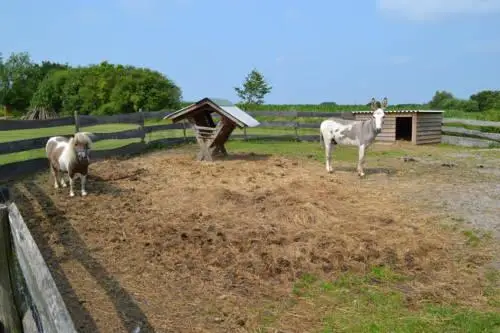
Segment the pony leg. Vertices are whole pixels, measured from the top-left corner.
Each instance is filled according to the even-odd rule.
[[[54,188],[56,189],[60,188],[59,187],[58,179],[59,175],[58,169],[51,165],[51,172],[54,179]]]
[[[65,175],[61,174],[60,181],[61,185],[63,188],[67,187],[67,185],[65,181],[64,176]]]
[[[365,160],[365,145],[361,145],[359,146],[358,157],[358,163],[357,170],[360,177],[363,177],[365,174],[363,168]]]
[[[70,197],[74,197],[75,196],[74,191],[74,176],[69,176],[69,180],[70,192]]]
[[[82,196],[86,196],[87,194],[86,187],[85,189],[87,177],[86,175],[82,175],[80,176],[81,184],[81,192]]]
[[[333,172],[332,161],[331,163],[332,155],[332,144],[331,140],[324,140],[325,148],[326,165],[326,169],[329,173]]]

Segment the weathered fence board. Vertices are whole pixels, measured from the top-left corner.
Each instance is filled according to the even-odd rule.
[[[443,135],[441,137],[441,143],[442,143],[467,147],[471,147],[488,148],[492,146],[493,145],[498,145],[498,142],[494,141],[474,138],[457,136]]]
[[[460,127],[451,127],[443,126],[442,129],[442,133],[445,134],[449,134],[454,135],[458,134],[461,136],[486,139],[500,142],[500,134],[498,133],[491,133],[483,132],[476,130],[472,130]]]
[[[10,229],[8,217],[8,207],[0,196],[0,332],[22,333],[20,317],[15,304],[14,293],[12,286],[9,267],[12,255],[11,244]]]
[[[108,116],[98,116],[82,115],[78,115],[79,123],[80,127],[85,127],[103,124],[118,123],[139,124],[142,118],[141,112],[134,112],[136,113],[124,114],[120,114]]]
[[[168,130],[175,129],[181,129],[188,128],[191,126],[188,124],[178,123],[174,123],[172,124],[160,125],[156,125],[146,126],[145,129],[146,133],[151,133],[151,132]]]
[[[174,112],[174,111],[169,110],[165,110],[163,111],[156,111],[142,112],[143,116],[145,120],[152,119],[162,119],[166,116]]]
[[[123,139],[142,138],[145,132],[141,129],[131,129],[133,130],[128,130],[116,132],[102,133],[93,133],[95,137],[93,138],[93,142],[96,142],[104,140]]]
[[[74,125],[74,117],[64,117],[62,118],[51,119],[43,120],[0,120],[0,131],[12,130],[31,129],[46,128],[63,126]]]
[[[8,211],[13,243],[13,249],[17,258],[29,292],[39,315],[44,332],[60,332],[75,333],[77,332],[64,302],[58,290],[51,274],[38,248],[15,203],[10,203],[8,207]]]
[[[13,153],[30,150],[35,149],[43,148],[50,137],[40,137],[38,138],[28,139],[13,141],[4,142],[0,143],[0,155]]]
[[[477,120],[468,119],[450,118],[443,118],[443,123],[445,124],[454,123],[458,123],[466,125],[478,126],[489,127],[500,127],[500,122],[487,121]]]
[[[284,127],[293,128],[297,127],[297,122],[293,122],[277,121],[271,121],[269,122],[260,122],[260,125],[257,127],[264,127],[262,128],[271,127]]]
[[[0,155],[36,149],[44,148],[46,144],[50,137],[41,137],[39,138],[27,139],[15,141],[11,141],[0,143]],[[134,129],[132,130],[128,130],[116,132],[102,133],[94,133],[93,140],[95,142],[105,140],[117,139],[121,139],[142,138],[144,135],[144,131],[141,129]],[[66,137],[70,137],[72,135],[61,135]]]

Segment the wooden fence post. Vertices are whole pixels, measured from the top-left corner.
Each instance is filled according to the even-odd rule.
[[[80,124],[79,120],[78,111],[75,110],[74,113],[75,130],[75,133],[78,133],[80,130]]]
[[[141,107],[139,110],[140,115],[138,124],[142,132],[141,142],[144,143],[145,143],[145,138],[146,134],[145,127],[145,121],[143,112]]]
[[[183,129],[183,133],[184,141],[187,142],[186,124],[186,121],[184,120],[182,121]]]
[[[14,290],[12,290],[13,285],[10,274],[11,270],[9,268],[11,260],[12,252],[10,229],[8,214],[8,209],[6,204],[9,198],[8,191],[6,188],[0,188],[0,268],[0,332],[18,333],[22,332],[20,317],[16,308],[14,297]]]
[[[247,129],[246,125],[243,129],[244,133],[244,140],[247,141],[248,141],[247,133]]]
[[[295,121],[294,128],[296,141],[299,141],[299,134],[298,130],[299,126],[298,117],[298,113],[295,111],[294,110],[295,114],[294,119]]]

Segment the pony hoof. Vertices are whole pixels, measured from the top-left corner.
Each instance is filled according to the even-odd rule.
[[[57,189],[59,188],[59,185],[55,184],[57,185],[54,185],[54,188]]]
[[[361,177],[364,177],[365,175],[365,173],[359,173],[360,178]]]
[[[87,196],[88,193],[86,191],[82,191],[81,195],[82,193],[82,196]]]
[[[70,192],[70,197],[74,197],[76,195],[72,192]]]
[[[66,182],[65,184],[64,182],[61,186],[64,188],[68,187],[67,186]]]

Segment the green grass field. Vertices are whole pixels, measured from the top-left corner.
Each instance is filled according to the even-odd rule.
[[[0,142],[5,142],[57,135],[66,135],[74,133],[74,126],[63,126],[57,127],[36,129],[7,131],[0,131]],[[4,164],[36,158],[44,157],[44,150],[41,148],[16,153],[0,155],[0,163]],[[82,128],[83,131],[98,133],[108,133],[122,131],[137,128],[137,125],[123,124],[106,124]],[[293,129],[283,128],[252,128],[247,130],[247,135],[292,135],[295,133]],[[126,139],[122,140],[105,140],[96,142],[94,146],[94,150],[104,150],[117,148],[135,142],[139,142],[139,139]],[[183,130],[166,130],[153,132],[146,135],[146,142],[166,138],[170,138],[183,137]],[[301,135],[318,134],[318,131],[314,129],[300,129],[299,134]],[[146,126],[152,126],[166,124],[166,121],[153,121],[146,122]],[[243,130],[237,128],[232,134],[240,135],[244,134]],[[194,136],[191,130],[187,130],[187,136]]]
[[[66,135],[74,132],[74,126],[62,126],[57,127],[28,130],[0,131],[0,142],[4,142],[57,135]],[[290,110],[305,111],[348,111],[344,106],[292,105],[264,105],[258,109],[276,111]],[[27,151],[4,155],[0,155],[0,163],[4,164],[19,161],[36,158],[45,156],[43,149],[35,149]],[[84,131],[105,133],[121,131],[136,128],[136,125],[126,124],[108,124],[88,127],[83,128]],[[251,128],[246,130],[248,135],[292,135],[296,132],[291,128]],[[469,113],[454,111],[446,111],[445,117],[449,117],[490,120],[496,117],[500,112],[480,113]],[[104,150],[116,148],[138,141],[138,139],[128,139],[126,140],[105,140],[97,142],[94,147],[95,150]],[[294,121],[306,123],[320,123],[324,118],[315,117],[307,118],[269,117],[271,116],[258,116],[256,117],[260,122],[270,121]],[[182,130],[155,131],[147,135],[146,140],[150,141],[164,138],[181,137],[184,135]],[[499,133],[500,129],[493,127],[477,126],[465,125],[457,123],[448,125],[489,132]],[[299,135],[318,135],[318,129],[299,129]],[[157,120],[150,120],[146,122],[147,126],[159,125],[168,123],[167,121]],[[353,110],[363,109],[363,106],[351,106]],[[233,134],[243,134],[242,130],[236,129]],[[188,130],[187,135],[193,135],[192,131]]]

